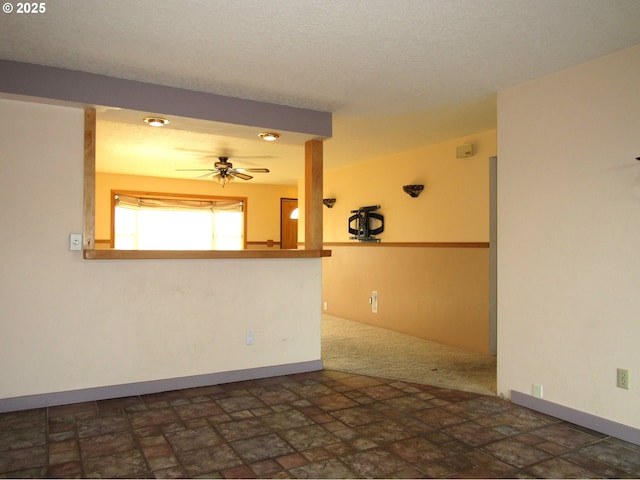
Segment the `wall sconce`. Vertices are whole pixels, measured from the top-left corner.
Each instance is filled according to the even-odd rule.
[[[404,185],[403,188],[404,192],[414,198],[419,196],[422,191],[423,191],[424,187],[424,185]]]
[[[329,208],[333,208],[334,204],[335,204],[336,200],[335,198],[325,198],[327,199],[323,199],[323,204]]]

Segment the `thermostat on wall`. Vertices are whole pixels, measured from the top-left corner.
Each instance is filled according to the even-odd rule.
[[[469,157],[473,155],[473,148],[472,144],[463,144],[465,145],[461,145],[456,148],[456,158],[464,158]]]

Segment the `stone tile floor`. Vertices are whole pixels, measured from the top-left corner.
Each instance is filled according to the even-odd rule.
[[[618,440],[515,405],[498,398],[427,386],[325,370],[316,372],[139,396],[0,414],[0,478],[334,478],[574,478],[640,478],[640,447]]]

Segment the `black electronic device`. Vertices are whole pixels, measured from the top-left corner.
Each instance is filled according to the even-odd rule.
[[[384,219],[383,215],[374,212],[381,207],[378,205],[372,206],[361,207],[357,210],[352,210],[353,215],[349,217],[348,229],[349,233],[353,235],[350,239],[362,242],[381,242],[373,236],[384,232]]]

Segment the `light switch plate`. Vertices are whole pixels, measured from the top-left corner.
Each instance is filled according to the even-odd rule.
[[[82,240],[82,234],[70,234],[69,243],[69,250],[74,251],[80,251],[83,249]]]

